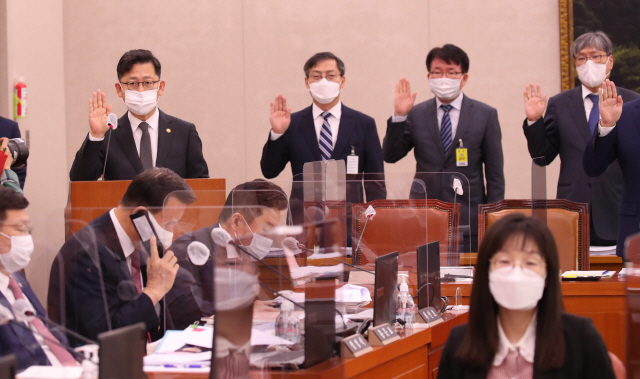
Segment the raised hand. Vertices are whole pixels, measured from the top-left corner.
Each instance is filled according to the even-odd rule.
[[[270,102],[270,122],[273,132],[279,134],[283,134],[288,128],[290,124],[291,118],[291,109],[287,107],[286,98],[280,94],[275,98],[274,102]]]
[[[598,91],[599,95],[599,108],[601,119],[601,127],[613,127],[621,117],[623,102],[622,97],[617,94],[617,90],[614,83],[607,79],[603,84],[600,90]]]
[[[417,93],[411,94],[410,84],[408,80],[402,77],[395,87],[395,101],[394,106],[395,115],[400,116],[406,116],[412,108],[416,99]]]
[[[152,236],[150,240],[150,255],[147,264],[147,284],[142,292],[149,296],[155,306],[172,287],[179,268],[176,257],[173,252],[169,250],[165,252],[164,256],[160,258],[157,248],[156,237]]]
[[[547,97],[541,93],[540,85],[531,83],[525,88],[524,94],[525,108],[526,116],[529,121],[534,122],[541,118],[543,115],[546,107],[546,103]]]
[[[111,112],[112,108],[111,104],[107,105],[105,93],[98,89],[89,100],[89,123],[91,135],[96,138],[103,138],[109,128],[107,125],[107,120],[108,116]]]

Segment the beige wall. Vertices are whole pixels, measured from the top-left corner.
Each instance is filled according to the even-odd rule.
[[[126,108],[115,94],[115,66],[122,53],[133,48],[150,48],[162,62],[166,90],[159,107],[168,113],[195,123],[202,139],[211,177],[227,177],[227,187],[261,176],[259,161],[269,128],[269,102],[281,92],[295,112],[312,103],[304,84],[302,67],[306,59],[318,51],[332,51],[345,61],[347,70],[344,104],[375,117],[381,140],[386,130],[386,120],[393,110],[393,87],[400,77],[408,77],[421,102],[432,97],[426,79],[425,56],[431,47],[453,42],[470,54],[470,78],[464,94],[497,108],[502,127],[507,198],[530,197],[530,161],[521,127],[524,118],[522,94],[526,82],[539,81],[550,96],[560,91],[558,5],[556,1],[523,0],[395,1],[388,0],[324,2],[271,0],[216,1],[116,0],[101,2],[78,0],[6,0],[8,69],[2,68],[3,57],[0,53],[0,84],[11,86],[16,75],[26,75],[29,87],[30,115],[20,126],[31,130],[32,155],[26,194],[32,202],[31,214],[52,220],[34,237],[49,240],[53,246],[62,240],[62,208],[66,200],[68,172],[75,154],[87,132],[87,98],[98,88],[106,91],[116,113],[123,114]],[[54,251],[35,257],[29,278],[42,297],[46,291],[48,266]],[[416,168],[412,154],[398,163],[384,166],[391,175],[412,174]],[[555,196],[557,162],[550,167],[549,197]],[[66,165],[53,163],[52,157],[66,153]],[[9,102],[8,93],[0,93],[0,101]],[[289,180],[289,168],[277,180]]]

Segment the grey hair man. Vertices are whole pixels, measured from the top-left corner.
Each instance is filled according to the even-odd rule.
[[[536,161],[540,164],[549,165],[559,154],[561,163],[557,189],[557,198],[582,203],[588,203],[590,211],[590,245],[611,246],[616,244],[618,224],[617,212],[623,188],[623,179],[619,164],[615,162],[599,177],[588,177],[583,168],[582,162],[585,148],[600,119],[598,91],[609,76],[614,65],[613,44],[607,35],[601,31],[584,33],[572,43],[571,52],[581,86],[564,91],[550,98],[547,105],[546,96],[542,94],[539,84],[530,83],[525,87],[524,96],[526,118],[523,123],[524,133],[526,137],[531,158],[544,157],[544,162]],[[625,103],[640,97],[640,94],[617,86],[617,93],[621,95]]]

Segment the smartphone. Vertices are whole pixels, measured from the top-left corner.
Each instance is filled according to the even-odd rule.
[[[158,253],[160,258],[162,258],[164,254],[164,249],[162,244],[159,239],[157,234],[152,225],[147,212],[145,211],[139,211],[132,214],[131,213],[130,218],[139,237],[142,245],[146,251],[150,256],[150,240],[152,236],[156,236],[156,242]]]

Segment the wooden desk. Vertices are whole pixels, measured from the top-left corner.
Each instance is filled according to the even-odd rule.
[[[596,328],[600,333],[606,343],[608,350],[614,353],[624,362],[626,353],[626,334],[625,315],[626,307],[625,282],[617,279],[617,275],[610,279],[602,279],[597,282],[562,282],[561,286],[565,310],[569,313],[591,318]],[[463,304],[469,304],[471,289],[471,284],[465,283],[443,283],[441,287],[442,296],[447,296],[451,299],[455,298],[456,290],[459,286],[462,290]]]
[[[373,351],[358,358],[348,359],[334,358],[304,370],[286,372],[274,370],[264,372],[256,371],[251,373],[251,378],[302,378],[325,379],[356,378],[360,379],[369,378],[426,378],[435,379],[442,349],[452,327],[465,323],[468,319],[467,312],[459,315],[445,314],[445,322],[428,329],[404,331],[401,333],[402,339],[387,346],[375,347]],[[148,372],[149,379],[202,379],[209,378],[208,374],[168,373],[154,373]]]

